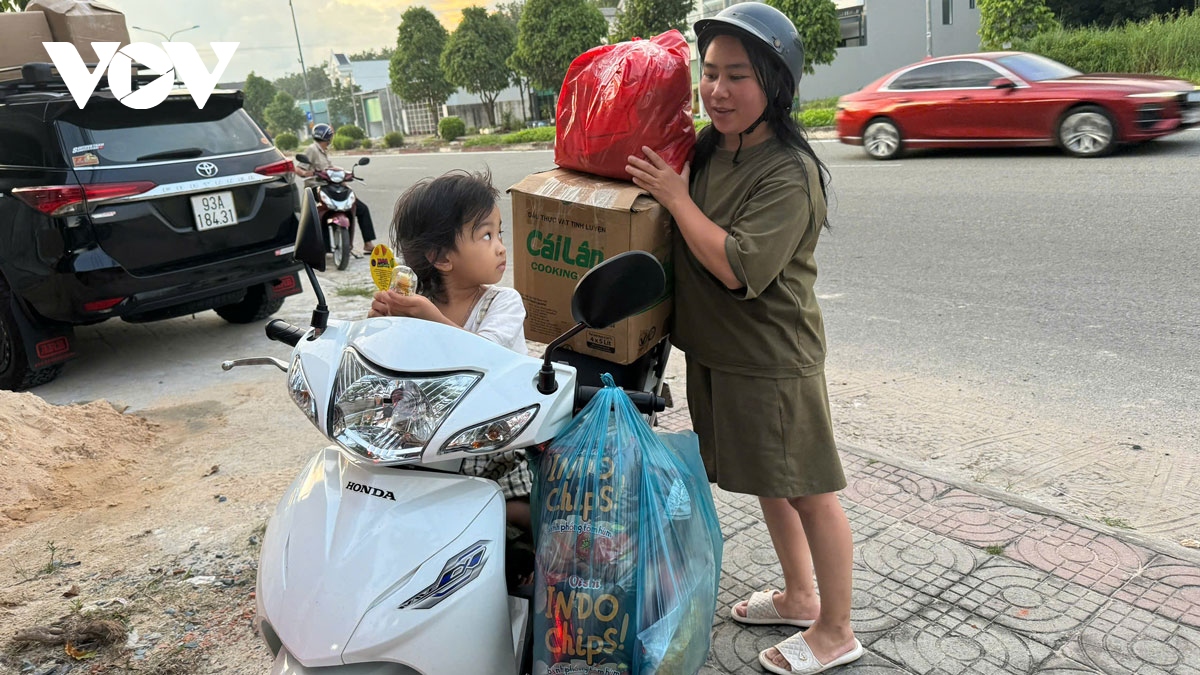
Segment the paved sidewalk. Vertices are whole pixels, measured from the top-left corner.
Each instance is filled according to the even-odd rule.
[[[1174,556],[1155,550],[1156,544],[1100,526],[1090,528],[1012,497],[1002,501],[973,488],[956,486],[845,448],[842,455],[849,485],[841,495],[855,538],[853,625],[868,654],[853,664],[830,671],[844,675],[1041,673],[1072,674],[1200,675],[1200,559],[1186,550]],[[728,619],[729,606],[756,591],[780,586],[783,580],[755,498],[717,491],[715,497],[725,539],[723,572],[709,664],[702,675],[763,673],[756,654],[794,632],[790,627],[747,627]],[[664,429],[690,429],[688,413],[677,396],[676,406],[658,419]]]

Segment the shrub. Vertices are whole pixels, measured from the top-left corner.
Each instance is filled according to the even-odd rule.
[[[343,125],[337,128],[336,133],[355,140],[361,140],[366,138],[366,134],[360,127],[350,124],[346,125]]]
[[[809,129],[819,127],[833,126],[835,117],[835,109],[831,108],[810,108],[802,111],[798,116],[798,120],[804,128]]]
[[[1156,17],[1147,21],[1105,28],[1060,29],[1040,34],[1028,40],[1015,41],[1014,49],[1042,54],[1083,72],[1145,73],[1181,77],[1192,79],[1200,74],[1200,11],[1165,17]]]
[[[275,144],[278,149],[285,151],[289,151],[296,150],[299,145],[299,140],[296,134],[289,132],[285,132],[278,135],[275,140]]]
[[[403,134],[397,131],[393,131],[385,134],[383,141],[384,145],[389,148],[398,148],[403,146],[405,141]]]
[[[360,147],[364,149],[369,149],[373,147],[374,143],[370,138],[364,138],[361,142]]]
[[[359,144],[358,140],[339,133],[333,137],[331,144],[334,149],[341,151],[357,148]]]
[[[504,145],[508,145],[520,143],[551,142],[555,141],[555,127],[540,127],[521,130],[513,134],[482,136],[468,139],[463,142],[463,147],[474,147]]]
[[[468,127],[466,130],[464,135],[469,136],[479,135],[479,129],[476,127]]]
[[[438,134],[444,141],[452,141],[464,135],[466,131],[466,126],[462,119],[451,115],[440,120],[438,124]]]

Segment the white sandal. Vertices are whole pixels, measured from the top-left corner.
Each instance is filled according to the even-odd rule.
[[[865,652],[860,642],[855,638],[853,649],[825,664],[818,661],[803,637],[803,632],[798,632],[773,647],[779,651],[790,666],[790,670],[786,670],[774,664],[767,656],[767,649],[759,653],[759,664],[769,672],[778,675],[813,675],[835,667],[848,664],[860,658]]]
[[[807,628],[813,625],[814,620],[784,618],[778,612],[773,599],[780,591],[770,589],[766,591],[754,592],[746,603],[746,615],[742,616],[736,611],[737,603],[730,610],[731,618],[738,623],[754,625],[788,625],[803,628]]]

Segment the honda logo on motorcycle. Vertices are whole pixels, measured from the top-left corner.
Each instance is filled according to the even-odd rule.
[[[218,167],[213,162],[202,162],[196,166],[196,171],[200,176],[208,178],[216,176],[219,171]]]
[[[176,79],[182,82],[199,108],[203,108],[230,62],[239,43],[233,42],[214,42],[209,45],[218,59],[215,67],[210,73],[192,44],[180,42],[163,42],[161,48],[149,43],[132,43],[123,47],[117,42],[91,42],[98,61],[96,69],[90,72],[74,44],[66,42],[42,42],[79,109],[84,109],[107,69],[109,89],[128,108],[143,110],[152,108],[166,100],[174,88]],[[135,63],[160,76],[135,89],[133,85],[133,72]]]
[[[356,492],[366,494],[374,497],[396,501],[395,497],[393,492],[384,490],[353,482],[347,482],[346,489],[352,492]]]

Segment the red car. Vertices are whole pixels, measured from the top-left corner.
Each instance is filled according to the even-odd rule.
[[[1200,124],[1200,89],[1184,80],[1144,75],[1103,74],[1085,75],[1047,57],[1021,52],[992,52],[933,58],[896,70],[858,91],[839,98],[836,116],[837,134],[843,143],[863,146],[870,157],[889,160],[908,148],[965,147],[1058,146],[1074,156],[1091,157],[1106,155],[1118,144],[1147,141]]]

